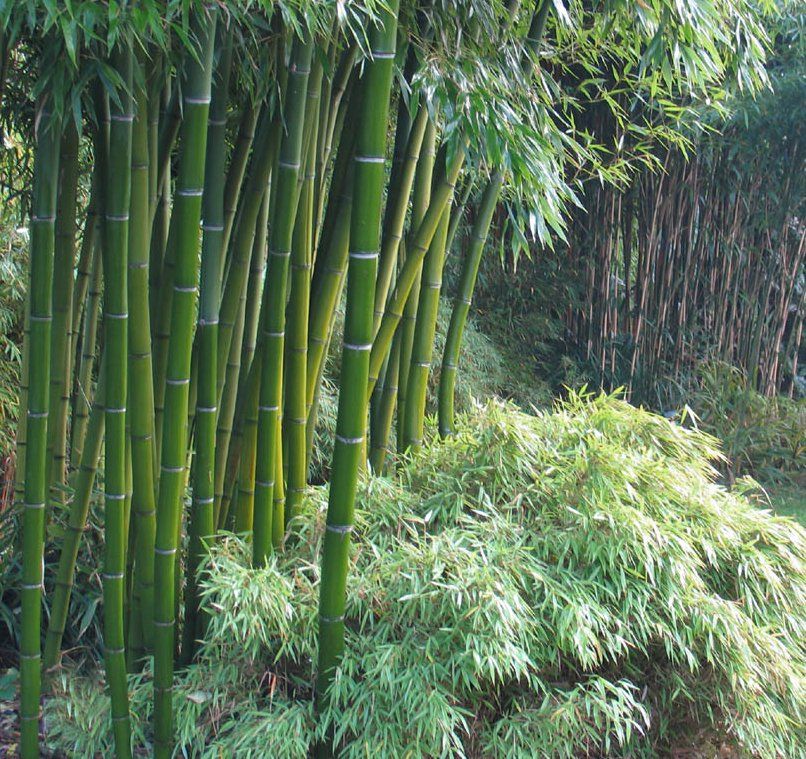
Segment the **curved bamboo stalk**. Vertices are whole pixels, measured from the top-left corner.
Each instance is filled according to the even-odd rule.
[[[450,223],[450,204],[446,204],[443,215],[424,261],[420,294],[409,369],[408,388],[409,395],[406,402],[402,428],[403,440],[398,442],[398,448],[404,450],[415,450],[420,447],[422,441],[428,380],[431,364],[438,312],[447,237]]]
[[[104,437],[105,407],[105,373],[102,366],[100,378],[89,420],[81,461],[74,478],[74,493],[68,518],[66,531],[61,548],[49,623],[46,635],[43,662],[43,669],[48,670],[57,664],[69,609],[70,600],[74,579],[76,562],[81,539],[85,528]]]
[[[472,300],[472,296],[484,247],[503,182],[503,174],[497,170],[491,177],[485,189],[471,233],[469,246],[463,264],[458,290],[451,315],[442,361],[438,397],[439,432],[442,438],[452,434],[454,421],[454,395],[455,381],[463,333]]]
[[[402,318],[403,309],[439,222],[446,204],[450,201],[456,181],[464,161],[464,148],[467,140],[463,138],[451,160],[447,162],[447,145],[441,148],[437,163],[440,167],[439,174],[435,179],[429,207],[422,222],[413,237],[411,246],[407,246],[407,256],[387,305],[371,350],[369,376],[369,394],[373,390],[381,368],[391,347],[392,338]]]
[[[411,361],[422,273],[422,263],[427,253],[420,258],[403,311],[401,323],[398,328],[400,335],[400,349],[397,404],[398,410],[397,441],[398,449],[402,451],[405,437],[403,425],[406,414],[408,391],[409,366]],[[417,231],[428,209],[430,200],[436,147],[436,125],[429,117],[422,143],[422,155],[417,164],[412,212],[411,230]],[[382,315],[376,312],[376,323],[380,323]],[[385,304],[385,300],[379,304],[379,312]],[[386,448],[386,440],[382,444]]]

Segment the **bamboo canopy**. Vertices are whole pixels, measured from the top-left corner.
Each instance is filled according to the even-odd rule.
[[[471,1],[453,4],[405,2],[285,3],[185,1],[120,3],[116,11],[89,0],[64,5],[27,0],[0,8],[4,71],[33,70],[30,92],[3,93],[15,128],[35,145],[30,201],[30,272],[23,389],[25,408],[18,430],[16,510],[22,523],[21,630],[20,634],[22,757],[38,756],[39,698],[69,639],[71,600],[82,533],[92,512],[94,481],[103,472],[103,653],[118,757],[132,756],[127,675],[154,670],[153,753],[162,758],[174,753],[173,688],[176,665],[193,661],[208,624],[199,612],[199,573],[213,540],[228,529],[250,534],[256,568],[294,549],[325,378],[338,376],[339,399],[321,569],[316,705],[322,713],[344,650],[350,538],[358,478],[388,465],[394,430],[401,455],[418,447],[425,425],[431,360],[442,358],[440,430],[450,434],[458,352],[487,238],[560,245],[568,209],[583,199],[616,230],[656,201],[664,175],[642,173],[630,211],[608,190],[679,138],[671,108],[694,114],[735,85],[754,90],[765,83],[763,17],[751,3],[710,4],[694,17],[669,0],[593,10],[582,3]],[[781,373],[778,347],[792,340],[781,324],[798,293],[769,284],[776,276],[794,276],[803,258],[803,230],[790,230],[766,247],[781,254],[769,265],[723,254],[692,220],[666,248],[672,222],[686,204],[679,198],[659,212],[632,274],[656,288],[627,293],[643,300],[640,312],[614,306],[618,292],[605,290],[573,326],[581,334],[597,321],[630,326],[639,354],[664,347],[666,324],[683,344],[686,322],[668,307],[656,321],[671,287],[681,303],[722,303],[706,324],[736,350],[744,331],[760,336],[743,359],[763,365],[774,386]],[[466,214],[474,218],[444,358],[433,354],[444,268]],[[737,283],[773,306],[778,320],[752,326],[734,319],[723,296]],[[625,152],[574,114],[606,108],[619,128],[643,135]],[[691,211],[732,230],[730,201],[711,197]],[[585,258],[589,279],[608,278],[618,253],[612,243],[603,261]],[[647,112],[631,114],[621,101],[627,95],[648,100]],[[694,283],[679,276],[680,259],[702,268]],[[319,755],[338,755],[333,732],[322,736]],[[669,167],[689,179],[701,169],[669,158]],[[734,267],[726,280],[714,276],[718,261]],[[585,195],[592,175],[606,187]],[[43,631],[42,601],[50,611]],[[67,526],[55,539],[52,524]]]

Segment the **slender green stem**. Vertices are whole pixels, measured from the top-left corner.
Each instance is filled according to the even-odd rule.
[[[221,47],[209,114],[203,207],[200,301],[196,337],[199,349],[195,414],[195,458],[193,464],[193,506],[190,523],[190,540],[185,593],[185,624],[183,632],[182,658],[186,663],[192,659],[196,640],[203,631],[198,616],[198,567],[208,550],[208,542],[214,534],[214,477],[217,407],[217,350],[224,227],[224,175],[226,159],[226,133],[228,96],[232,55],[232,31],[226,32],[220,26]]]
[[[132,615],[130,628],[135,627],[144,652],[151,652],[153,645],[154,568],[153,555],[155,536],[155,477],[153,369],[149,299],[150,227],[149,177],[151,157],[148,144],[149,104],[145,87],[141,84],[143,77],[143,53],[139,50],[136,64],[140,72],[135,80],[136,115],[133,124],[131,194],[130,204],[128,293],[129,297],[129,419],[132,477],[132,509],[135,521],[133,594],[137,601],[138,613]]]
[[[428,378],[431,364],[438,311],[447,236],[450,219],[450,205],[446,205],[443,215],[424,262],[422,280],[413,339],[413,344],[409,368],[408,388],[409,394],[406,404],[402,428],[403,440],[398,442],[398,449],[417,449],[422,442]]]
[[[454,413],[454,387],[462,338],[471,302],[482,254],[503,181],[503,174],[497,171],[491,176],[481,200],[477,215],[472,229],[470,242],[463,264],[458,291],[456,296],[446,339],[442,363],[439,387],[438,407],[440,435],[444,437],[453,433]]]
[[[128,341],[128,296],[127,291],[128,239],[133,108],[131,90],[133,78],[131,45],[123,41],[114,55],[114,64],[123,84],[111,108],[107,194],[104,224],[104,331],[106,347],[105,381],[106,385],[105,426],[105,542],[103,578],[105,667],[111,700],[116,757],[131,757],[131,744],[124,631],[124,617],[126,530],[126,424]]]
[[[388,113],[393,71],[397,23],[398,2],[394,0],[380,14],[379,24],[370,31],[371,58],[364,75],[362,109],[356,146],[354,195],[351,220],[347,292],[347,304],[336,437],[322,557],[319,615],[319,650],[316,691],[317,705],[320,711],[327,705],[329,687],[344,650],[344,617],[350,541],[359,468],[366,428],[369,355],[373,334],[373,312],[380,239],[381,210],[385,172],[385,153]],[[319,746],[319,755],[333,755],[332,745]]]
[[[269,244],[269,261],[264,296],[263,336],[266,341],[260,387],[258,413],[257,463],[255,486],[253,560],[256,565],[262,565],[271,548],[274,477],[282,477],[282,471],[275,472],[279,434],[287,282],[294,224],[299,194],[297,188],[302,153],[304,121],[308,82],[313,48],[313,41],[294,39],[290,62],[284,117],[287,130],[282,139],[277,167],[277,179],[273,184],[276,197]]]
[[[25,759],[39,757],[39,725],[41,678],[40,643],[45,504],[47,496],[47,429],[49,406],[50,351],[52,312],[53,262],[55,239],[56,194],[59,160],[60,124],[50,111],[51,103],[40,106],[35,158],[30,241],[30,280],[29,289],[30,327],[23,518],[22,618],[21,622],[20,659],[21,692],[20,701],[20,755]]]
[[[56,503],[64,503],[66,479],[67,425],[72,359],[71,346],[76,230],[77,185],[78,181],[78,134],[75,122],[71,117],[65,124],[61,147],[60,170],[55,238],[53,307],[53,324],[51,346],[50,414],[48,422],[48,444],[50,464],[49,480],[51,500]]]
[[[95,396],[80,464],[74,478],[74,493],[70,508],[65,535],[61,547],[49,622],[45,642],[43,668],[48,670],[57,664],[69,609],[70,600],[74,579],[76,562],[81,539],[85,528],[104,436],[105,408],[104,374],[103,369]]]
[[[193,328],[196,309],[199,272],[198,254],[202,196],[204,184],[206,145],[216,19],[215,7],[197,8],[192,20],[192,30],[198,43],[198,56],[190,56],[187,63],[187,78],[183,88],[184,116],[181,132],[181,151],[173,215],[176,219],[175,256],[171,326],[165,384],[165,400],[158,499],[155,556],[155,606],[154,623],[155,757],[171,757],[173,747],[172,718],[176,590],[176,571],[187,455],[187,423]]]

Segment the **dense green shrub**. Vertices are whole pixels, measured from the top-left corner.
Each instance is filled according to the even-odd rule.
[[[731,478],[747,474],[766,480],[775,480],[802,472],[806,469],[806,399],[793,400],[783,396],[766,397],[757,392],[740,369],[719,362],[705,363],[699,369],[699,389],[695,392],[691,404],[699,417],[702,427],[722,441],[727,460],[727,474]]]
[[[704,727],[758,756],[800,756],[805,749],[802,732],[806,662],[806,532],[790,520],[756,509],[738,487],[731,492],[714,481],[717,441],[702,432],[687,430],[612,397],[573,397],[550,412],[527,415],[496,401],[462,416],[457,435],[444,442],[435,440],[404,464],[398,478],[367,478],[360,493],[348,595],[348,648],[333,686],[331,719],[344,757],[570,757],[582,754],[655,755],[658,748]],[[310,492],[295,543],[261,569],[249,569],[249,547],[235,537],[219,542],[206,569],[203,600],[211,620],[199,662],[180,675],[175,696],[179,743],[188,756],[304,756],[315,737],[310,688],[315,649],[319,546],[327,492],[317,487]],[[52,743],[79,757],[109,748],[109,708],[97,680],[66,674],[46,711]],[[150,674],[131,680],[136,740],[147,744]]]

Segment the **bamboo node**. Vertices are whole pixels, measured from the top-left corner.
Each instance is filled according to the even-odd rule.
[[[180,386],[189,384],[190,380],[189,378],[178,379],[174,379],[166,378],[166,384],[172,386]]]
[[[47,418],[49,412],[47,411],[40,412],[36,412],[28,410],[27,415],[30,418]]]
[[[354,526],[350,524],[346,525],[341,525],[327,524],[326,529],[327,531],[339,534],[346,534],[352,532]]]
[[[322,614],[319,615],[321,621],[326,624],[334,624],[338,623],[343,622],[345,618],[343,614],[338,616],[333,617]]]
[[[177,190],[176,194],[181,197],[198,197],[202,196],[203,192],[203,188],[185,188]]]
[[[359,163],[382,164],[385,162],[385,156],[381,155],[380,156],[366,155],[356,155],[354,158],[355,161]]]
[[[154,547],[155,553],[161,555],[168,556],[176,554],[177,549],[176,547],[169,549],[163,549]]]
[[[105,500],[113,500],[120,501],[125,500],[127,494],[121,494],[105,493]]]
[[[364,435],[357,437],[347,437],[337,434],[335,439],[345,445],[355,445],[363,443],[364,439]]]
[[[279,411],[279,405],[258,405],[258,412],[267,412],[267,413]]]
[[[378,258],[378,251],[352,251],[348,254],[351,259],[372,260]]]
[[[117,222],[128,222],[130,217],[128,213],[124,214],[106,214],[105,217],[106,221]]]
[[[348,350],[359,351],[370,351],[372,348],[372,343],[359,344],[355,344],[344,342],[344,348]]]
[[[119,580],[124,578],[124,572],[119,572],[117,573],[103,573],[102,576],[103,580]]]

